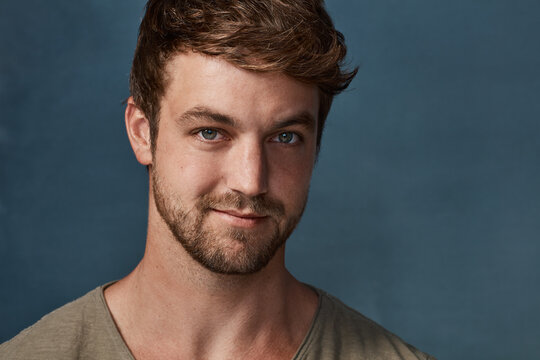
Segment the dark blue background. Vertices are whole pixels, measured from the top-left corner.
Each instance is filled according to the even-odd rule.
[[[349,43],[351,63],[362,66],[350,89],[336,99],[331,112],[304,219],[288,244],[287,265],[299,279],[324,288],[418,347],[443,359],[533,359],[540,355],[540,47],[540,2],[525,0],[383,1],[331,0],[327,6]],[[28,1],[0,3],[0,342],[8,339],[49,311],[103,283],[126,275],[143,254],[146,224],[147,178],[145,169],[134,160],[124,131],[122,100],[128,96],[128,74],[144,1]]]

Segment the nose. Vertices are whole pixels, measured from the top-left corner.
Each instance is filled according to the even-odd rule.
[[[227,185],[230,190],[244,194],[245,196],[252,197],[266,193],[268,189],[268,167],[264,144],[259,141],[254,140],[251,140],[236,144],[233,151],[230,151],[228,159],[228,166],[225,164],[228,168],[227,177]]]

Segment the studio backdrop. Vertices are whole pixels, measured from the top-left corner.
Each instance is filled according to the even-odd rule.
[[[287,266],[298,279],[326,290],[411,343],[441,359],[481,360],[538,358],[540,354],[540,140],[540,2],[530,0],[376,1],[329,0],[327,5],[338,29],[344,33],[349,47],[349,65],[361,67],[349,89],[335,99],[327,124],[304,218],[287,244]],[[128,76],[144,2],[131,0],[36,1],[1,1],[0,11],[0,342],[5,341],[55,308],[104,283],[125,276],[141,258],[144,249],[147,209],[147,172],[132,155],[123,124],[123,100],[128,97]]]

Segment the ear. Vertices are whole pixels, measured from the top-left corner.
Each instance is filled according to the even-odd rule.
[[[150,126],[149,121],[141,109],[134,102],[133,97],[129,97],[127,101],[127,106],[125,112],[125,123],[128,136],[131,146],[138,161],[143,165],[152,165],[152,156],[150,136]]]

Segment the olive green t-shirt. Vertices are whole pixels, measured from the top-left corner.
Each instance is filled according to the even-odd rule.
[[[0,345],[0,359],[19,360],[70,360],[74,359],[85,360],[93,359],[106,360],[133,360],[134,358],[118,331],[106,304],[103,293],[104,286],[100,286],[82,297],[48,314],[35,324],[24,330],[11,340]],[[319,295],[319,305],[311,326],[293,360],[337,359],[402,360],[434,359],[404,342],[399,338],[323,291],[316,289]]]

